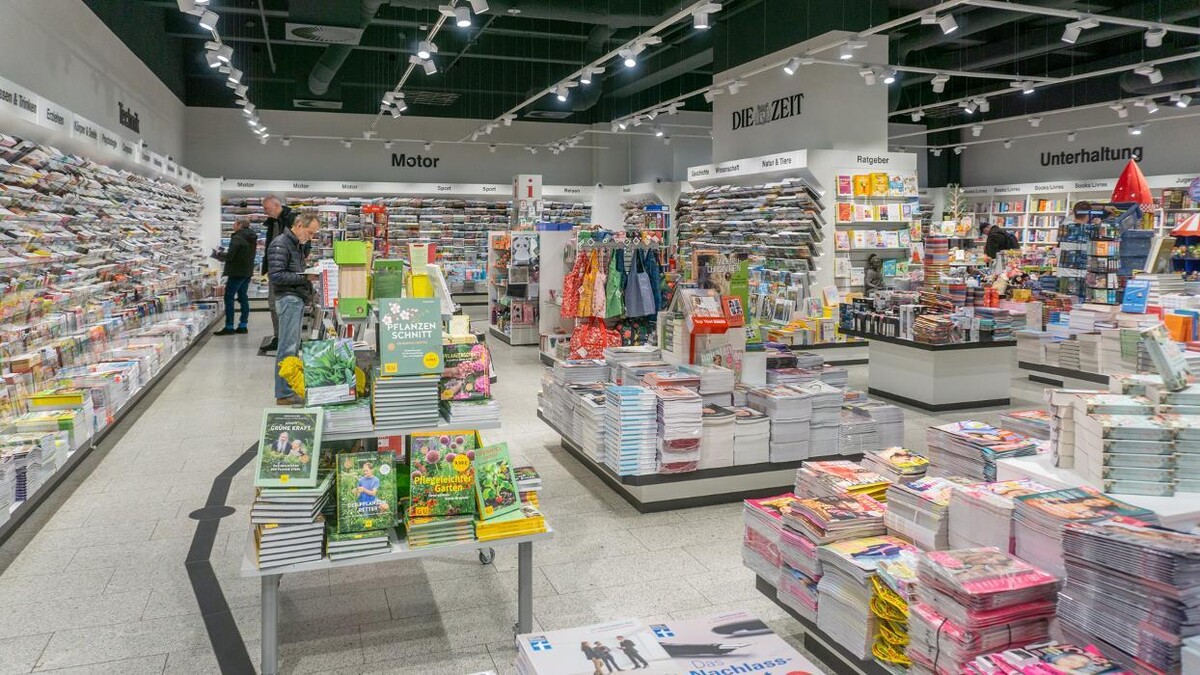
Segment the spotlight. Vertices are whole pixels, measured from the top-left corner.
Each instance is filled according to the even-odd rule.
[[[1143,65],[1134,69],[1134,72],[1147,78],[1151,84],[1155,84],[1160,83],[1163,79],[1163,75],[1160,69],[1156,67],[1148,65]]]
[[[233,52],[232,46],[222,44],[215,52],[218,59],[223,63],[230,63]]]
[[[1100,25],[1098,20],[1094,18],[1088,17],[1066,24],[1061,40],[1070,44],[1074,44],[1080,36],[1082,30],[1087,29],[1095,28]]]
[[[382,101],[383,105],[388,106],[392,105],[394,102],[397,94],[393,91],[389,91],[384,94]]]
[[[1188,106],[1192,100],[1192,96],[1187,94],[1172,94],[1171,99],[1177,107],[1184,108],[1188,107]]]
[[[241,78],[244,72],[236,68],[232,68],[228,75],[228,82],[232,83],[235,85],[240,84]]]
[[[731,95],[734,95],[738,93],[742,87],[746,86],[746,82],[740,80],[736,80],[728,86],[728,90]]]
[[[391,149],[393,146],[393,141],[389,140],[384,142],[384,148],[387,149]]]
[[[221,66],[222,62],[219,58],[215,53],[208,52],[205,55],[206,60],[210,68],[217,68]]]
[[[1163,40],[1167,32],[1165,28],[1159,27],[1149,29],[1144,33],[1145,46],[1149,48],[1154,48],[1162,46]]]
[[[793,57],[785,64],[783,68],[784,72],[788,75],[794,75],[797,70],[798,70],[800,65],[800,61],[798,57]]]
[[[657,126],[653,129],[655,137],[662,137],[664,136],[664,132],[662,128]]]
[[[936,157],[940,157],[943,151],[939,148],[932,148],[931,150],[932,154]]]
[[[1010,139],[1006,139],[1003,144],[1006,149],[1010,149],[1012,147],[1013,141]]]
[[[491,153],[495,153],[497,148],[496,144],[492,143],[493,144],[489,144],[489,152]]]
[[[693,15],[693,27],[698,30],[708,30],[711,26],[708,14],[703,12],[698,12]]]
[[[974,112],[979,108],[978,104],[973,101],[967,102],[961,102],[960,105],[968,115],[974,114]]]
[[[1119,118],[1122,119],[1127,118],[1129,114],[1128,108],[1124,104],[1118,103],[1109,106],[1113,111],[1117,113]]]
[[[344,148],[348,149],[352,148],[352,141],[348,139],[346,139],[342,141],[342,146],[343,144]]]
[[[871,86],[875,85],[877,80],[876,72],[872,69],[868,68],[869,69],[862,69],[858,72],[864,79],[866,85]]]
[[[428,59],[422,62],[422,66],[426,75],[431,76],[437,73],[437,67],[435,63],[432,59]]]
[[[622,120],[616,123],[619,129],[623,131],[624,129],[625,131],[628,126],[628,121],[624,120]]]
[[[897,73],[896,69],[889,69],[885,72],[883,80],[885,84],[892,84],[896,81]]]
[[[404,98],[404,94],[401,92],[395,102],[395,110],[398,112],[404,112],[408,110],[408,107]]]
[[[637,64],[636,56],[632,49],[627,48],[619,50],[619,55],[623,62],[626,68],[634,68]]]
[[[1139,124],[1129,125],[1128,130],[1131,135],[1142,135],[1143,126]]]
[[[531,154],[536,155],[538,151],[536,147],[528,146],[527,147],[527,148]]]
[[[954,153],[957,155],[961,155],[965,149],[965,146],[956,146],[954,149]]]
[[[975,137],[979,137],[985,127],[981,124],[976,124],[971,126],[972,136]]]
[[[243,114],[248,116],[252,116],[256,108],[255,104],[249,103],[243,108]]]
[[[290,137],[282,137],[281,140],[282,145],[286,147],[286,146],[290,146],[291,141]]]
[[[940,73],[932,78],[931,82],[932,88],[934,93],[943,93],[946,85],[950,78],[950,76]]]
[[[211,31],[215,31],[219,18],[219,16],[214,12],[206,10],[199,20],[199,24],[201,27]]]
[[[958,29],[958,25],[953,15],[948,12],[936,20],[944,35],[948,35]]]
[[[849,39],[846,44],[854,50],[860,50],[866,48],[868,44],[867,40],[860,36],[856,35]]]
[[[236,95],[243,97],[247,94],[248,88],[244,85],[239,84],[238,86],[234,87],[234,92],[235,90]]]
[[[432,142],[426,141],[423,146],[425,151],[429,151],[431,150],[433,146]]]
[[[1077,137],[1077,133],[1073,131],[1068,133],[1066,138],[1068,142],[1073,142],[1075,141]]]
[[[453,11],[456,18],[456,25],[461,28],[466,28],[472,25],[470,9],[464,6],[460,6]]]
[[[670,145],[671,139],[672,138],[668,135],[663,135],[663,140],[665,145]]]
[[[1041,122],[1042,122],[1042,118],[1037,116],[1029,118],[1029,122],[1031,126],[1035,128],[1039,127]]]
[[[423,40],[419,44],[417,52],[417,56],[423,60],[428,60],[433,53],[437,53],[438,49],[437,45],[432,42],[427,40]]]
[[[1146,103],[1146,110],[1148,114],[1152,114],[1157,112],[1159,108],[1156,103],[1153,99],[1148,99]]]
[[[468,0],[472,10],[476,14],[481,14],[485,13],[489,10],[489,6],[487,0]]]
[[[181,12],[189,14],[198,15],[202,14],[205,10],[203,8],[197,9],[197,4],[196,0],[177,0],[178,7]]]
[[[477,131],[471,134],[471,141],[474,142],[478,140],[480,133]]]
[[[613,121],[610,125],[610,131],[613,133],[617,133],[619,130],[619,123],[615,121]]]
[[[712,103],[716,94],[719,93],[718,90],[709,89],[704,92],[703,96],[704,100],[708,103]]]
[[[559,85],[556,89],[555,93],[557,98],[561,102],[565,102],[567,99],[568,91],[567,87],[563,85]]]
[[[505,127],[510,127],[516,116],[515,114],[507,114],[503,116],[502,115],[501,119]]]
[[[594,75],[597,75],[604,72],[604,67],[587,67],[582,71],[580,79],[580,84],[590,84]]]
[[[974,101],[978,108],[979,112],[986,113],[990,111],[990,103],[987,98],[981,97],[974,100]]]
[[[839,50],[839,59],[844,60],[848,60],[852,59],[854,55],[854,51],[852,47],[847,43],[842,45]]]
[[[924,115],[924,110],[918,110],[913,112],[911,116],[913,122],[920,122]]]

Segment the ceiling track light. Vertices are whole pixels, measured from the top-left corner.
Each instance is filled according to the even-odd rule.
[[[851,60],[854,56],[854,51],[852,47],[848,44],[843,44],[839,49],[839,59],[844,60]]]
[[[248,91],[247,85],[240,84],[234,88],[235,94],[242,97],[245,97]]]
[[[432,59],[428,59],[422,62],[422,66],[424,70],[425,75],[431,76],[437,73],[437,67],[435,63]]]
[[[389,112],[394,119],[398,119],[401,115],[403,111],[400,107],[390,107]]]
[[[469,28],[472,24],[470,8],[464,6],[460,6],[453,10],[457,27],[462,28]]]
[[[200,6],[198,9],[196,0],[177,0],[178,7],[181,12],[198,16],[204,13],[204,8]]]
[[[920,122],[924,115],[925,114],[923,110],[918,110],[913,112],[911,116],[913,122]]]
[[[1073,142],[1075,141],[1077,137],[1077,133],[1073,131],[1068,133],[1066,137],[1068,142]]]
[[[799,57],[792,57],[783,67],[784,72],[788,75],[794,75],[800,67],[800,61]]]
[[[1003,144],[1006,149],[1010,149],[1012,147],[1013,143],[1014,142],[1010,139],[1006,139],[1003,143]]]
[[[1166,29],[1162,27],[1154,27],[1147,30],[1144,34],[1145,47],[1150,48],[1154,48],[1161,47],[1164,39],[1167,33]]]
[[[965,146],[956,146],[954,149],[954,153],[957,155],[961,155],[964,151],[965,150]]]
[[[883,76],[883,82],[890,85],[896,82],[897,76],[897,70],[893,68],[889,68],[884,71]]]
[[[665,132],[664,131],[661,127],[656,126],[653,130],[655,136],[658,137],[663,137]]]
[[[976,124],[971,126],[972,137],[979,137],[984,129],[984,126],[981,124]]]
[[[387,149],[391,149],[393,146],[393,141],[389,140],[388,140],[384,142],[384,148]]]
[[[859,73],[864,79],[866,85],[871,86],[876,85],[878,73],[874,68],[867,68],[865,69],[860,69]]]
[[[205,54],[205,58],[209,67],[212,68],[218,68],[222,66],[222,62],[215,53],[210,52]]]
[[[396,91],[389,91],[384,94],[382,99],[382,103],[389,106],[393,104],[396,98]]]
[[[973,100],[978,110],[982,113],[986,113],[990,111],[990,104],[989,100],[985,97],[981,97]]]
[[[956,19],[951,13],[948,12],[937,19],[937,23],[941,29],[944,35],[949,35],[958,29],[958,25]]]
[[[215,12],[210,11],[206,11],[200,16],[199,25],[203,28],[215,32],[219,17]]]
[[[436,44],[429,40],[423,40],[419,43],[416,55],[423,60],[430,59],[431,55],[438,52],[438,48]]]
[[[281,140],[282,145],[286,147],[286,146],[290,146],[291,141],[290,137],[282,137]]]
[[[556,88],[555,92],[557,99],[561,102],[567,101],[568,90],[566,86],[560,85]]]
[[[663,137],[663,141],[665,145],[670,145],[671,141],[671,137],[668,135],[664,135]]]
[[[235,68],[231,68],[230,72],[228,75],[228,81],[235,85],[240,84],[241,79],[243,75],[243,71],[239,69]]]
[[[1086,17],[1073,22],[1068,23],[1065,27],[1061,40],[1066,43],[1073,44],[1077,41],[1083,30],[1099,27],[1100,23],[1097,19],[1090,17]]]
[[[1146,103],[1145,107],[1148,114],[1153,114],[1157,112],[1159,108],[1155,101],[1153,99],[1149,99]]]
[[[636,56],[633,50],[628,48],[620,49],[618,53],[623,62],[624,66],[627,68],[634,68],[637,64]]]
[[[433,146],[432,142],[426,141],[423,146],[425,151],[429,151],[431,150]]]
[[[489,145],[489,152],[491,153],[495,153],[498,146],[494,143],[490,144]]]
[[[946,85],[950,78],[950,76],[942,73],[937,73],[931,80],[932,89],[934,93],[943,93]]]
[[[737,93],[748,84],[744,81],[740,80],[736,80],[728,85],[728,92],[732,95],[738,94]]]
[[[1160,69],[1154,66],[1148,65],[1143,65],[1134,69],[1134,73],[1146,77],[1151,84],[1159,84],[1163,79],[1163,75]]]
[[[1144,127],[1140,124],[1133,124],[1128,127],[1129,134],[1134,135],[1141,135]]]
[[[968,115],[974,114],[974,112],[979,108],[978,104],[974,101],[967,101],[965,102],[960,102],[959,105]]]
[[[932,148],[931,150],[932,154],[936,157],[940,157],[943,151],[939,148]]]
[[[1042,118],[1037,116],[1029,118],[1029,122],[1031,126],[1035,128],[1039,127],[1042,121]]]
[[[1113,111],[1117,113],[1118,117],[1122,119],[1129,117],[1129,110],[1125,105],[1121,103],[1117,103],[1109,106]]]
[[[253,115],[256,107],[253,103],[247,103],[243,108],[243,114],[249,116]]]
[[[1185,108],[1189,105],[1192,100],[1192,96],[1188,94],[1181,94],[1175,102],[1176,107]]]

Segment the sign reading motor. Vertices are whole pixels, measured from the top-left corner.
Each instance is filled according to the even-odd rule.
[[[391,156],[391,166],[396,167],[421,168],[436,168],[440,161],[440,157],[429,157],[420,155],[395,154],[394,152]]]

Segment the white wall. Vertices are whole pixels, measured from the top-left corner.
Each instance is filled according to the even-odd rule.
[[[887,150],[887,87],[881,83],[867,87],[855,67],[815,64],[802,67],[795,75],[789,76],[776,66],[756,76],[741,78],[749,84],[735,95],[719,94],[714,101],[714,122],[713,161],[718,162],[801,149],[839,149],[883,152]],[[734,130],[736,112],[763,105],[794,94],[803,94],[801,114]],[[800,53],[808,46],[828,44],[832,36],[849,34],[836,31],[714,75],[714,81],[718,82]],[[886,63],[888,56],[886,37],[874,36],[855,58],[856,62]],[[837,60],[837,49],[815,55],[823,60]]]
[[[184,105],[137,56],[132,53],[81,0],[0,0],[0,75],[130,139],[139,136],[119,123],[118,101],[139,114],[140,136],[157,153],[173,156],[177,162],[185,165],[183,133]]]
[[[1062,132],[1040,137],[1014,140],[1012,148],[1006,150],[1000,142],[967,147],[961,158],[963,185],[998,185],[1072,179],[1106,179],[1118,177],[1128,160],[1122,159],[1094,162],[1075,162],[1045,166],[1045,162],[1058,153],[1076,153],[1071,159],[1077,160],[1080,150],[1098,151],[1109,147],[1110,152],[1126,148],[1141,148],[1142,158],[1138,163],[1145,175],[1200,174],[1200,117],[1158,122],[1180,114],[1195,113],[1194,108],[1180,109],[1164,105],[1152,117],[1141,108],[1131,107],[1130,117],[1122,121],[1110,109],[1088,110],[1045,116],[1037,131]],[[986,126],[980,138],[1005,138],[1034,131],[1026,120],[1012,122]],[[1100,129],[1079,131],[1074,142],[1067,142],[1066,132],[1092,125],[1110,124],[1120,121],[1122,126]],[[1129,135],[1126,123],[1142,122],[1150,117],[1157,121],[1146,125],[1141,136]]]

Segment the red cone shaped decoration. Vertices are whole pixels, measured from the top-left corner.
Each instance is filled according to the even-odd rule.
[[[1136,161],[1131,159],[1127,164],[1117,182],[1112,194],[1111,201],[1115,203],[1135,203],[1141,205],[1151,205],[1153,201],[1152,195],[1145,178]]]

